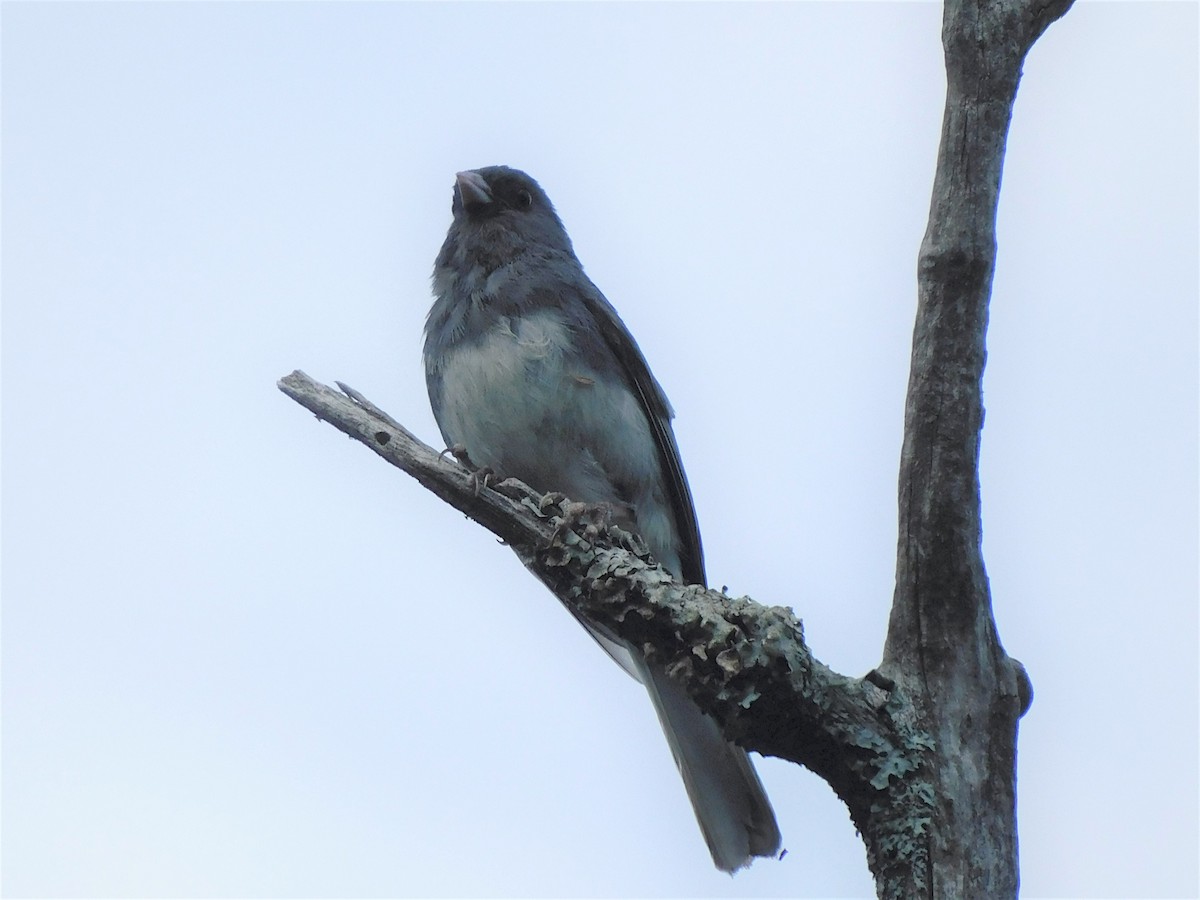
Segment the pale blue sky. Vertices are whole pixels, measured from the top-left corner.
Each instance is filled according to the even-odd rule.
[[[351,384],[432,443],[437,441],[418,359],[433,258],[446,232],[454,171],[501,162],[529,170],[555,201],[589,273],[622,313],[672,400],[714,584],[798,611],[820,659],[855,675],[878,662],[893,586],[896,472],[915,292],[915,255],[925,224],[943,100],[939,6],[931,4],[4,4],[1,8],[3,84],[3,891],[9,896],[869,896],[862,843],[829,788],[809,772],[773,759],[759,764],[790,852],[731,878],[713,870],[648,701],[490,535],[276,392],[275,379],[295,368]],[[1021,729],[1018,795],[1025,897],[1197,895],[1197,245],[1197,5],[1081,2],[1032,51],[1016,108],[1001,199],[982,464],[986,554],[1002,641],[1031,671],[1037,698]]]

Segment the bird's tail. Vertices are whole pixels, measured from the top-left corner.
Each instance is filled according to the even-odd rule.
[[[715,721],[701,711],[684,690],[664,673],[648,666],[638,653],[632,653],[634,662],[649,693],[683,779],[697,819],[715,864],[719,869],[731,873],[749,864],[754,856],[774,856],[779,850],[781,837],[769,800],[746,752],[725,739]]]

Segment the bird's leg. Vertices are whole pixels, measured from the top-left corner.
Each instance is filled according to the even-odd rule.
[[[471,473],[471,482],[477,497],[483,488],[490,487],[491,483],[503,480],[491,466],[477,466],[471,459],[465,446],[459,442],[441,451],[440,456],[450,454],[465,468]]]
[[[462,465],[473,472],[477,468],[470,459],[466,446],[460,443],[456,443],[443,449],[438,457],[443,457],[448,454],[452,456]]]

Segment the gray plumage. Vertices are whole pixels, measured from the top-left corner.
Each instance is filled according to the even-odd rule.
[[[561,222],[542,188],[523,171],[497,166],[457,174],[450,229],[436,261],[433,278],[435,301],[426,322],[424,360],[432,409],[447,446],[462,445],[473,463],[520,479],[541,492],[560,491],[577,502],[610,504],[615,522],[641,535],[660,564],[688,583],[705,583],[703,556],[693,503],[670,423],[674,411],[616,311],[584,273]],[[746,752],[725,740],[715,722],[700,710],[681,687],[648,663],[633,646],[580,620],[607,652],[648,689],[717,868],[730,872],[778,850],[781,838],[770,805]]]

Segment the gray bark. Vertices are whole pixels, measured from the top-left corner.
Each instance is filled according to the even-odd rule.
[[[906,687],[937,750],[927,767],[934,798],[933,826],[927,833],[929,884],[912,883],[935,897],[1015,896],[1018,886],[1015,773],[1017,722],[1032,698],[1024,668],[1006,655],[998,639],[982,555],[978,457],[984,412],[981,392],[989,298],[996,257],[995,224],[1005,144],[1023,61],[1030,47],[1051,23],[1066,12],[1072,0],[1001,2],[949,0],[945,6],[943,32],[948,89],[928,227],[920,251],[918,274],[919,302],[914,334],[899,481],[899,530],[896,587],[881,673]]]
[[[863,839],[880,898],[971,898],[1016,896],[1018,885],[1015,766],[1017,723],[1032,698],[1024,668],[1005,654],[997,634],[982,556],[978,466],[987,309],[996,256],[995,220],[1005,142],[1023,59],[1037,37],[1069,8],[1071,0],[948,1],[943,26],[948,89],[929,223],[919,257],[919,294],[900,469],[897,579],[886,646],[880,666],[862,679],[838,675],[813,657],[794,612],[675,582],[651,561],[641,541],[561,497],[537,494],[514,479],[483,488],[456,463],[443,458],[354,391],[339,393],[297,371],[279,381],[281,391],[365,445],[509,543],[525,564],[564,602],[640,646],[671,672],[739,745],[804,765],[826,779],[846,804]]]

